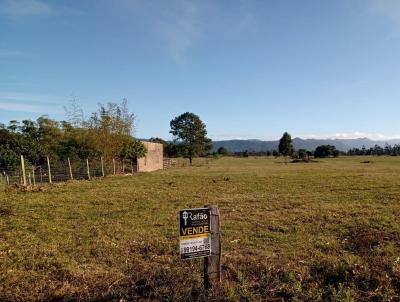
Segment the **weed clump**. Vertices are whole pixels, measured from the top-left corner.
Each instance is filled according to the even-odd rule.
[[[0,217],[6,217],[14,215],[12,211],[13,210],[11,210],[7,208],[0,208]]]

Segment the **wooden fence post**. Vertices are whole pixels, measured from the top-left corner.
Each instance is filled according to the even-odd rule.
[[[22,154],[21,156],[21,160],[22,176],[22,181],[24,186],[28,185],[27,184],[26,175],[25,167],[24,158]]]
[[[33,185],[36,186],[35,173],[35,166],[32,165],[32,171],[33,181]]]
[[[113,157],[113,175],[117,174],[116,173],[115,159]]]
[[[90,171],[88,158],[86,159],[87,169],[88,179],[90,180],[91,179],[90,176]]]
[[[49,182],[51,185],[52,181],[51,170],[49,157],[47,156],[48,173]]]
[[[31,174],[29,171],[28,175],[28,179],[30,187],[32,184],[31,178]]]
[[[68,156],[68,161],[69,169],[70,179],[73,180],[72,168],[71,165],[69,157]]]
[[[9,178],[8,173],[7,175],[4,171],[4,178],[5,188],[6,190],[9,185]]]
[[[101,166],[102,172],[102,176],[105,177],[104,168],[103,157],[102,156],[100,157],[101,161]]]
[[[8,189],[7,188],[7,183],[6,174],[4,170],[3,169],[2,177],[2,181],[4,178],[4,190]]]
[[[204,258],[204,287],[207,289],[220,285],[221,279],[221,228],[220,215],[219,211],[218,206],[214,205],[204,206],[210,209],[211,219],[211,256]]]

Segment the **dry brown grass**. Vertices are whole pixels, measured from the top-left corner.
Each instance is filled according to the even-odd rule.
[[[216,300],[227,301],[398,301],[400,296],[400,159],[391,157],[368,158],[374,162],[368,165],[360,163],[366,159],[354,156],[311,163],[282,164],[279,159],[265,158],[224,158],[193,167],[185,167],[159,172],[78,182],[58,183],[41,191],[0,193],[0,300],[13,301],[119,301],[123,300],[194,301]],[[212,203],[219,205],[223,223],[223,283],[218,291],[204,293],[202,286],[201,260],[180,261],[178,252],[178,212],[179,208],[196,207]]]

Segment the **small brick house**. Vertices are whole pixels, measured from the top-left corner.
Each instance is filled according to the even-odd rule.
[[[163,169],[163,145],[159,143],[155,143],[143,141],[142,142],[145,146],[147,148],[147,152],[146,156],[137,160],[137,171],[140,172],[148,172]]]

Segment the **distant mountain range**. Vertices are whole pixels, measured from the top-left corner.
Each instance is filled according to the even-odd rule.
[[[376,144],[383,147],[387,144],[393,145],[400,144],[400,139],[384,141],[375,141],[367,138],[347,139],[311,139],[293,138],[293,144],[295,149],[305,149],[311,151],[315,150],[319,145],[334,145],[339,151],[347,151],[353,148],[362,148],[364,145],[367,149],[376,145]],[[246,150],[257,152],[271,150],[277,150],[278,148],[279,141],[265,141],[254,139],[245,140],[236,139],[232,140],[213,141],[213,150],[216,151],[220,147],[225,147],[230,152],[241,152]]]

